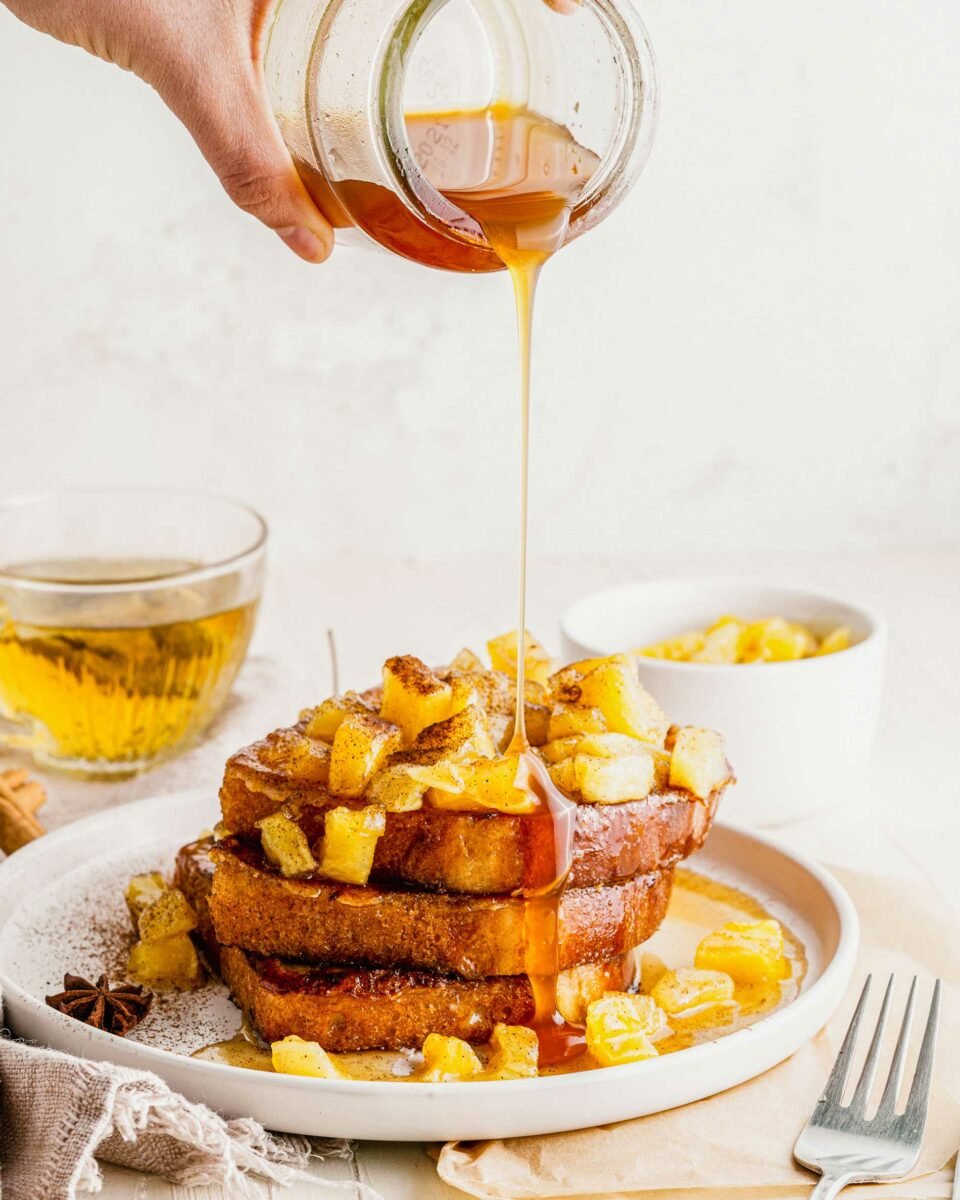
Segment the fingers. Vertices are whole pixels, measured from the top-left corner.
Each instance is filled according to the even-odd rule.
[[[231,200],[275,232],[294,253],[310,263],[320,263],[329,256],[334,242],[332,229],[309,195],[301,181],[271,113],[260,74],[254,63],[239,58],[228,64],[208,65],[199,78],[195,76],[179,87],[158,90],[188,128]]]

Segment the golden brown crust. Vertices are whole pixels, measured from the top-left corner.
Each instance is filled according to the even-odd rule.
[[[426,807],[409,813],[386,813],[386,828],[375,849],[372,882],[385,885],[409,885],[432,890],[475,895],[511,894],[522,886],[525,826],[523,818],[499,813],[475,813]],[[721,793],[717,792],[706,803],[679,789],[658,790],[643,800],[608,806],[579,804],[569,887],[584,887],[609,884],[673,864],[699,848],[708,833]],[[284,806],[299,823],[314,847],[323,833],[324,810],[330,806],[361,803],[332,795],[324,785],[296,781],[264,764],[257,742],[229,759],[220,795],[224,825],[234,833],[256,835],[256,823]]]
[[[210,851],[216,866],[209,906],[217,938],[224,945],[240,946],[263,955],[279,955],[315,963],[352,961],[379,967],[407,967],[456,973],[470,979],[524,973],[524,901],[513,897],[448,895],[335,884],[321,880],[284,879],[266,861],[257,845],[230,837]],[[561,898],[559,920],[559,969],[608,960],[641,944],[656,931],[665,913],[670,892],[672,867],[605,887],[567,889]]]
[[[329,1051],[419,1048],[430,1032],[478,1043],[488,1041],[496,1023],[523,1024],[532,1018],[535,1004],[526,977],[500,977],[474,981],[422,972],[334,967],[300,969],[274,958],[261,958],[238,949],[224,947],[221,958],[223,979],[261,1037],[268,1043],[292,1034],[319,1043]],[[631,954],[608,963],[592,964],[562,973],[558,982],[558,997],[563,1014],[573,1021],[583,1021],[586,1005],[609,990],[622,990],[633,982],[634,971]]]
[[[198,915],[198,935],[208,959],[218,970],[261,1037],[270,1042],[292,1034],[318,1042],[330,1051],[418,1048],[431,1031],[479,1043],[488,1040],[497,1021],[516,1025],[530,1020],[535,1009],[527,978],[511,976],[472,981],[425,971],[337,966],[309,967],[218,945],[208,907],[214,868],[209,856],[210,838],[185,846],[177,856],[174,879]],[[636,955],[631,951],[606,962],[588,964],[561,973],[558,980],[558,1006],[569,1021],[582,1022],[588,1004],[608,990],[626,990],[636,981]]]

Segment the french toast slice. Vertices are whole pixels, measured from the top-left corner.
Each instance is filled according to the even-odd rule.
[[[523,817],[499,812],[482,813],[425,807],[414,811],[385,813],[385,831],[376,844],[370,883],[386,886],[408,885],[425,889],[475,895],[504,895],[522,888],[528,825]],[[580,804],[577,808],[573,859],[567,886],[581,888],[613,883],[670,866],[700,848],[709,830],[722,789],[717,789],[705,802],[687,791],[661,784],[646,798],[613,805]],[[258,837],[257,823],[281,809],[301,826],[311,846],[317,846],[323,834],[325,813],[331,806],[361,807],[364,802],[333,795],[324,782],[292,777],[283,758],[281,735],[302,729],[293,725],[239,751],[228,760],[220,793],[223,824],[231,833]]]
[[[210,856],[216,865],[210,899],[211,918],[218,942],[226,946],[238,946],[261,955],[290,957],[314,963],[351,961],[379,967],[403,967],[453,973],[468,979],[524,974],[524,900],[513,896],[469,896],[340,884],[317,877],[285,878],[266,859],[258,843],[233,836],[210,846]],[[560,901],[558,935],[559,969],[609,960],[643,943],[656,931],[665,915],[672,883],[672,866],[602,887],[565,889]]]
[[[214,870],[208,854],[209,839],[183,847],[177,858],[174,883],[185,895],[198,916],[198,934],[210,964],[216,968],[261,1038],[269,1042],[292,1034],[317,1042],[331,1052],[419,1048],[431,1032],[479,1043],[489,1040],[495,1023],[522,1024],[533,1018],[534,1002],[529,982],[524,975],[472,980],[424,971],[334,965],[310,966],[219,945],[208,906]],[[604,962],[590,963],[560,973],[557,990],[559,1008],[568,1021],[583,1022],[587,1005],[607,991],[626,990],[634,984],[637,972],[636,955],[631,951]]]
[[[488,1042],[496,1024],[522,1025],[533,1019],[535,1008],[529,980],[523,975],[471,980],[424,971],[330,966],[306,967],[274,957],[264,957],[226,946],[220,952],[221,974],[236,1002],[264,1041],[272,1042],[294,1034],[334,1052],[420,1048],[428,1035],[435,1033],[475,1043]],[[558,1008],[568,1020],[582,1024],[588,1004],[608,991],[624,991],[632,985],[636,974],[632,952],[607,963],[588,964],[559,973],[557,988]]]

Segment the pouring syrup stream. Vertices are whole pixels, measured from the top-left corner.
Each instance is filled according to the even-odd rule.
[[[445,191],[445,195],[479,223],[491,247],[511,273],[517,312],[520,374],[520,505],[515,725],[507,753],[519,757],[518,786],[525,786],[538,802],[536,810],[524,818],[524,924],[525,968],[533,994],[535,1009],[531,1024],[538,1036],[541,1067],[565,1062],[585,1052],[584,1029],[567,1021],[558,1009],[560,897],[572,863],[576,805],[557,789],[539,758],[531,750],[525,727],[525,647],[529,472],[531,349],[534,300],[541,267],[564,241],[575,195],[590,175],[582,170],[587,155],[563,129],[525,112],[505,110],[490,119],[514,123],[507,136],[493,139],[502,155],[492,154],[491,177],[479,187]]]

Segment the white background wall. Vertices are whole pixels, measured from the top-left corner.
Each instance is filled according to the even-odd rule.
[[[944,0],[641,0],[661,69],[663,110],[655,151],[636,191],[605,226],[562,253],[543,276],[537,328],[533,544],[538,555],[598,556],[639,570],[649,551],[703,552],[960,546],[960,4]],[[359,552],[436,563],[513,549],[516,385],[507,279],[446,276],[358,250],[341,251],[322,269],[299,264],[272,236],[229,206],[189,138],[141,82],[24,28],[0,10],[0,492],[95,480],[182,481],[245,496],[271,518],[280,560],[309,544],[324,558]]]

